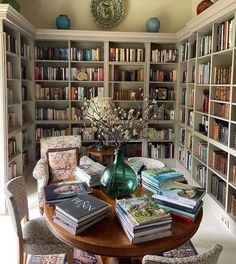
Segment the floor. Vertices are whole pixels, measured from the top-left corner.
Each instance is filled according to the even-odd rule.
[[[192,239],[191,239],[195,247],[199,253],[205,252],[217,242],[222,244],[224,248],[219,260],[219,264],[236,264],[236,237],[233,237],[225,227],[213,217],[213,213],[207,204],[207,199],[205,199],[204,204],[204,214],[202,222],[199,229]],[[0,264],[17,264],[17,245],[15,236],[14,232],[9,216],[0,216]],[[32,218],[39,215],[37,205],[36,184],[34,180],[30,180],[27,184],[28,198],[30,213],[30,217]]]

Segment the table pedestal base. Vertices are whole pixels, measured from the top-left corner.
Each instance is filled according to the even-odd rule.
[[[141,264],[142,262],[142,257],[138,258],[130,258],[126,257],[122,258],[110,257],[98,255],[96,255],[96,257],[98,261],[99,264]]]

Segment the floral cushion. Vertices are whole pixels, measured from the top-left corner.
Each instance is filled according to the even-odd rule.
[[[75,181],[76,179],[75,175],[74,177],[74,171],[76,170],[72,169],[70,170],[62,169],[60,170],[51,170],[51,174],[50,176],[51,178],[50,183],[55,183],[65,181]]]
[[[47,152],[47,158],[50,170],[50,181],[53,182],[68,180],[68,178],[71,178],[72,173],[78,163],[78,155],[79,151],[78,148],[66,148],[64,149],[49,149]]]

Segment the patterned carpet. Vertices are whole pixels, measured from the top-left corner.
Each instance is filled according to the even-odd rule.
[[[163,256],[168,257],[186,257],[190,256],[197,255],[197,254],[196,250],[190,240],[184,244],[177,248],[163,253]],[[38,256],[31,256],[28,262],[28,264],[65,264],[67,263],[65,257],[65,255],[61,255]],[[76,249],[74,253],[74,260],[73,264],[97,264],[97,262],[96,258],[93,254]]]

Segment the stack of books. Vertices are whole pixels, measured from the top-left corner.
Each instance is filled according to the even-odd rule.
[[[56,223],[65,229],[69,232],[74,235],[78,235],[89,227],[100,221],[111,214],[111,205],[89,194],[85,193],[78,196],[61,202],[56,204],[55,210],[54,221]]]
[[[160,207],[170,212],[173,217],[177,217],[190,222],[194,222],[198,215],[202,207],[203,203],[202,199],[205,193],[205,189],[198,187],[192,186],[187,184],[169,180],[162,184],[161,188],[157,190],[157,192],[152,196]]]
[[[105,166],[97,162],[92,162],[94,163],[89,163],[81,165],[78,165],[75,170],[74,174],[79,181],[83,181],[87,183],[90,187],[99,186],[100,184],[100,179],[102,174],[105,169]]]
[[[129,239],[133,244],[148,241],[170,236],[172,235],[171,226],[172,218],[168,212],[157,205],[152,197],[150,197],[146,196],[131,198],[121,199],[116,201],[116,212],[124,231]]]
[[[53,184],[45,186],[44,187],[44,194],[45,202],[48,204],[52,204],[77,196],[81,194],[87,193],[91,193],[91,189],[87,184],[86,182],[65,182],[67,183]]]
[[[143,187],[154,193],[160,188],[161,188],[161,185],[168,180],[172,180],[182,182],[186,182],[186,180],[181,172],[175,171],[176,170],[170,168],[167,166],[160,168],[155,168],[144,170],[141,172],[141,176],[142,182]]]

